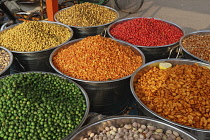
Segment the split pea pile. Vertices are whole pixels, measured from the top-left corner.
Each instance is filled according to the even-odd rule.
[[[92,26],[96,26],[106,24],[111,22],[115,20],[118,16],[116,12],[115,11],[105,7],[96,4],[85,2],[86,3],[76,4],[66,9],[59,11],[56,16],[56,19],[60,22],[67,25],[74,26],[83,27]]]
[[[1,32],[0,33],[0,45],[3,46],[12,51],[25,52],[39,51],[55,47],[63,43],[69,39],[71,35],[71,33],[68,28],[60,25],[45,22],[33,21],[27,21],[8,29]]]
[[[131,74],[139,67],[142,65],[142,57],[134,52],[129,46],[125,46],[116,41],[109,38],[103,37],[99,35],[94,36],[90,36],[83,39],[73,44],[66,47],[60,48],[55,54],[52,59],[54,66],[61,72],[71,77],[84,80],[93,81],[104,81],[117,79],[122,78]]]
[[[0,72],[2,72],[8,65],[10,61],[10,56],[8,52],[3,49],[0,48]]]
[[[169,130],[164,131],[163,129],[158,128],[155,126],[148,124],[146,124],[146,125],[135,122],[131,123],[133,124],[126,124],[121,127],[109,126],[111,127],[105,127],[105,129],[99,133],[89,133],[88,136],[90,136],[82,139],[83,140],[124,140],[182,140],[182,139],[179,134],[175,131]]]
[[[204,66],[199,66],[197,63],[192,65],[177,65],[171,68],[165,69],[167,70],[162,70],[156,67],[152,67],[151,69],[138,79],[138,80],[134,85],[135,92],[139,98],[147,107],[161,116],[174,122],[187,126],[202,129],[206,129],[210,130],[210,69]]]

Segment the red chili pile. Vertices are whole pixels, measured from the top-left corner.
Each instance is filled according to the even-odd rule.
[[[130,43],[134,45],[143,46],[160,46],[172,44],[179,41],[179,40],[183,35],[183,34],[182,30],[175,26],[164,21],[152,18],[137,18],[129,20],[118,24],[113,27],[110,31],[110,33],[114,38],[122,40]]]

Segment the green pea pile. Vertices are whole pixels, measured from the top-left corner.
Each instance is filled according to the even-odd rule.
[[[87,107],[85,98],[82,92],[78,86],[72,82],[53,74],[48,73],[34,72],[26,73],[15,74],[1,78],[0,81],[0,139],[2,138],[5,140],[27,140],[41,140],[43,139],[48,140],[59,140],[63,138],[73,131],[81,122],[85,113]]]

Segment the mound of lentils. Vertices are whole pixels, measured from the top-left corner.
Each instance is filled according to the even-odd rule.
[[[0,32],[0,45],[3,46],[12,51],[25,52],[39,51],[47,49],[58,46],[66,41],[70,38],[72,33],[71,33],[67,27],[56,24],[48,23],[49,22],[31,21],[26,21],[13,27]]]
[[[5,50],[0,48],[0,73],[7,67],[10,61],[10,57],[9,53]]]
[[[183,39],[181,43],[182,43],[183,47],[189,52],[199,58],[207,61],[210,62],[210,34],[205,34],[201,35],[197,34],[192,34],[194,35],[191,35]]]
[[[26,73],[16,74],[10,75],[0,79],[0,139],[8,140],[12,139],[21,140],[33,140],[31,139],[38,140],[44,139],[47,140],[60,140],[66,136],[74,130],[81,122],[85,113],[86,109],[86,101],[84,96],[82,92],[77,85],[73,83],[68,80],[52,74],[46,73],[32,73]]]
[[[76,4],[66,9],[59,11],[56,16],[56,19],[60,22],[67,25],[74,26],[83,27],[92,26],[96,26],[106,24],[111,22],[115,20],[118,16],[118,14],[113,10],[103,6],[91,3],[85,2],[86,3]]]
[[[170,130],[170,129],[165,131],[162,129],[155,126],[151,124],[142,124],[135,122],[131,123],[133,124],[125,124],[121,127],[112,126],[108,127],[104,127],[106,128],[104,130],[99,132],[100,133],[95,133],[89,132],[87,135],[89,136],[82,139],[83,140],[124,140],[182,140],[178,132]]]
[[[142,59],[141,55],[136,53],[132,50],[130,46],[125,46],[114,40],[110,38],[103,37],[99,35],[94,36],[90,36],[78,41],[71,45],[60,48],[55,54],[52,59],[54,66],[61,72],[71,77],[84,80],[93,81],[105,81],[117,79],[130,75],[139,67],[142,65]]]

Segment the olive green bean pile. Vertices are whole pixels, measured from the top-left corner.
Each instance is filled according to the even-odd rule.
[[[59,11],[56,16],[56,19],[60,22],[67,25],[74,26],[83,27],[92,26],[96,26],[105,24],[109,23],[113,21],[118,17],[117,13],[113,10],[103,6],[91,3],[85,2],[86,3],[76,4],[66,9]]]
[[[85,98],[82,92],[78,86],[68,80],[52,74],[46,73],[24,73],[20,74],[14,74],[0,79],[0,139],[8,140],[12,139],[19,140],[49,140],[60,140],[66,136],[74,130],[81,122],[86,110],[86,103]]]
[[[12,51],[25,52],[39,51],[55,47],[63,43],[69,39],[71,35],[71,33],[67,27],[56,24],[49,23],[47,22],[31,21],[27,21],[13,27],[0,32],[0,46],[3,46]]]

